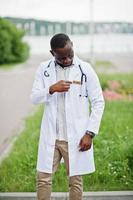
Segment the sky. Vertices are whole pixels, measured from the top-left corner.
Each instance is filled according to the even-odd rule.
[[[122,21],[133,22],[133,0],[0,0],[0,15],[1,17],[8,16],[16,17],[31,18],[47,20],[57,21],[90,21],[90,1],[93,1],[93,17],[94,21]]]

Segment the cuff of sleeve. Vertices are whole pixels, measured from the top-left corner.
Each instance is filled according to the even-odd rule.
[[[54,95],[49,93],[49,88],[50,87],[46,88],[46,92],[47,98],[48,99],[50,98]]]

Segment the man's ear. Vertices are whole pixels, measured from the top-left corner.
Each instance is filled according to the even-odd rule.
[[[50,52],[52,55],[53,57],[54,55],[54,53],[51,49]]]
[[[71,44],[73,47],[73,42],[71,40]]]

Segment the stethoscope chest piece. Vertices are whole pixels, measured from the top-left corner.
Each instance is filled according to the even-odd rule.
[[[50,76],[46,70],[44,72],[44,76],[47,77],[49,77]]]

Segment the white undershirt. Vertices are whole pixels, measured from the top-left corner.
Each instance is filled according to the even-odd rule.
[[[67,92],[61,92],[59,93],[58,91],[57,96],[57,111],[56,128],[56,139],[66,141],[68,141],[67,136],[67,130],[66,121],[65,104],[65,93]],[[68,67],[62,68],[61,66],[57,65],[56,66],[56,79],[57,81],[64,80],[68,80],[70,68],[72,67],[72,65]]]

